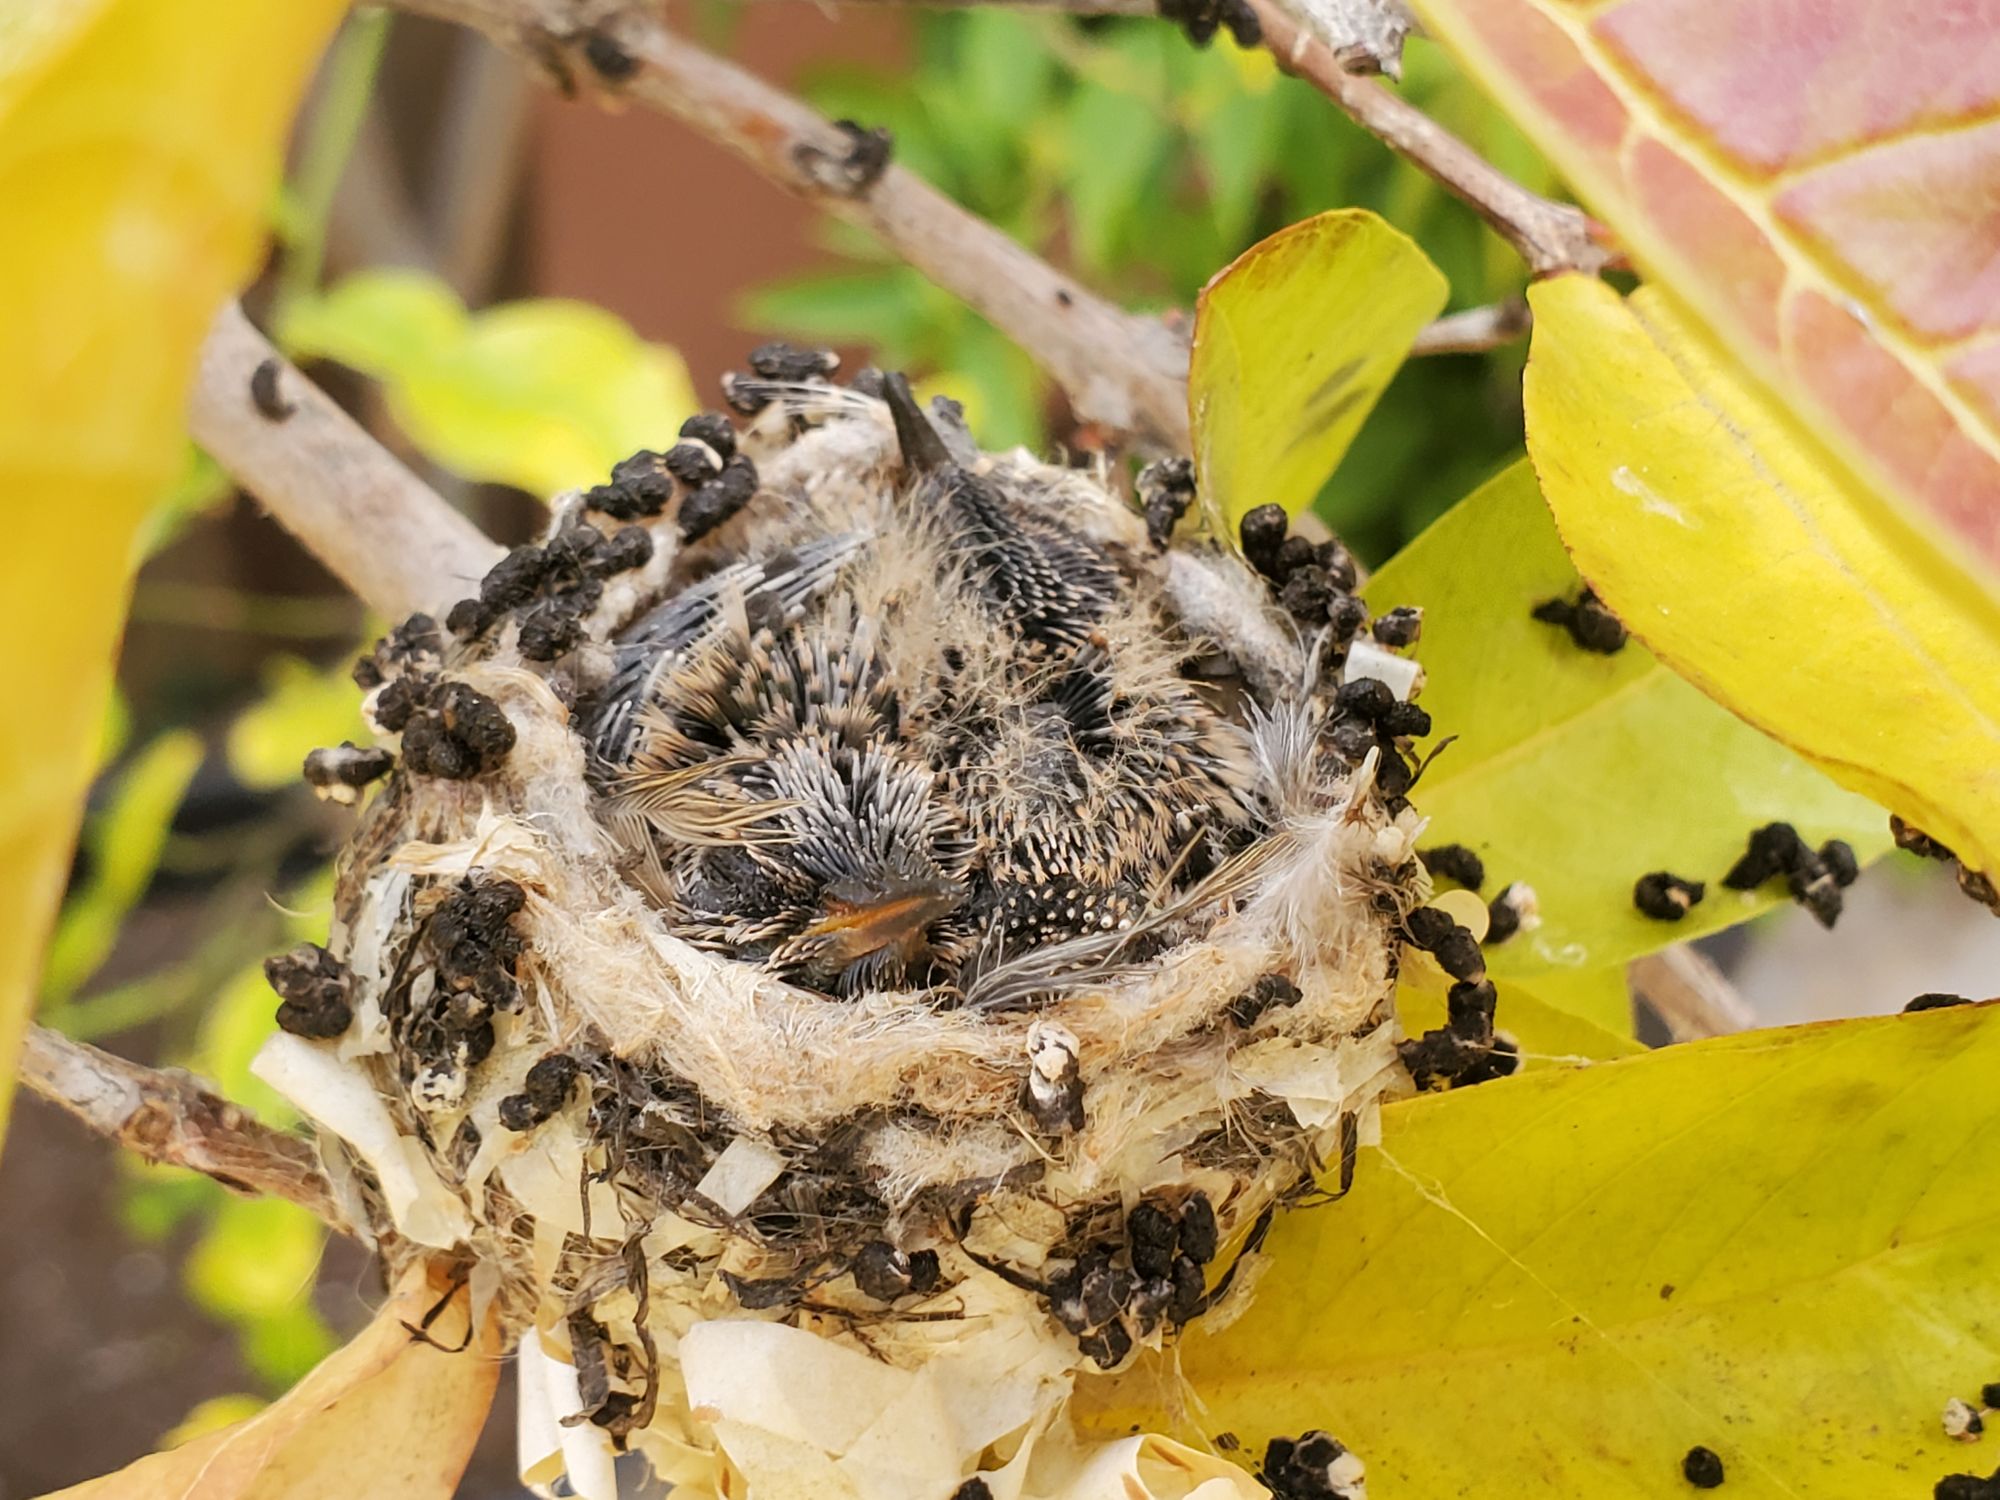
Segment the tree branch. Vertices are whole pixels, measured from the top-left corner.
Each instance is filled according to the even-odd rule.
[[[222,311],[204,344],[189,413],[191,433],[197,441],[370,607],[393,619],[436,608],[470,592],[503,551],[406,468],[278,353],[233,303]]]
[[[399,0],[402,8],[471,26],[542,65],[566,85],[593,76],[604,88],[672,115],[738,154],[776,184],[872,232],[907,263],[978,310],[1032,356],[1064,387],[1078,416],[1178,452],[1188,449],[1185,339],[1156,320],[1126,312],[1090,292],[899,165],[871,172],[856,152],[856,140],[796,98],[666,30],[651,5],[628,0]]]
[[[246,1111],[209,1091],[186,1073],[153,1069],[124,1060],[39,1025],[29,1026],[18,1074],[30,1090],[66,1111],[94,1132],[157,1162],[186,1167],[208,1176],[239,1193],[272,1195],[298,1204],[341,1233],[352,1232],[309,1141],[262,1124]]]
[[[1483,352],[1512,342],[1528,333],[1533,321],[1525,299],[1516,297],[1494,304],[1470,309],[1436,319],[1419,332],[1409,352],[1414,356]]]
[[[1259,18],[1265,42],[1282,69],[1311,83],[1357,122],[1465,202],[1517,250],[1537,277],[1571,270],[1594,274],[1616,261],[1616,254],[1597,238],[1592,221],[1577,207],[1544,199],[1516,183],[1424,113],[1373,79],[1345,71],[1328,48],[1299,29],[1273,0],[1247,0]]]
[[[1676,1042],[1685,1041],[1755,1029],[1756,1018],[1726,976],[1708,958],[1683,942],[1633,961],[1627,970],[1634,993],[1655,1012]]]

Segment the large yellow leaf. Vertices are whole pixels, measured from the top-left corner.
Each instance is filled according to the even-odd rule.
[[[1627,302],[1594,280],[1564,276],[1532,290],[1536,329],[1525,385],[1530,450],[1546,498],[1578,567],[1615,611],[1666,661],[1728,707],[1792,745],[1837,781],[1888,806],[1986,871],[2000,871],[2000,642],[1980,611],[1962,607],[1837,472],[1795,441],[1769,405],[1732,371],[1709,356],[1671,301],[1646,289]]]
[[[1349,1197],[1282,1217],[1270,1238],[1271,1264],[1244,1319],[1212,1336],[1195,1328],[1180,1347],[1190,1413],[1178,1422],[1160,1404],[1174,1382],[1158,1364],[1086,1390],[1084,1420],[1120,1432],[1135,1422],[1235,1436],[1253,1453],[1271,1436],[1327,1428],[1366,1459],[1371,1500],[1674,1498],[1688,1493],[1679,1463],[1694,1444],[1720,1454],[1733,1500],[1866,1500],[1925,1495],[1944,1473],[1992,1465],[1945,1437],[1938,1417],[1945,1400],[1995,1378],[2000,1316],[2000,1172],[1986,1146],[2000,1128],[2000,1006],[1739,1035],[1584,1068],[1556,1069],[1388,1107],[1382,1150],[1363,1152]]]
[[[1635,262],[1686,298],[1705,327],[1775,393],[1806,430],[1867,479],[1863,497],[1888,496],[1944,544],[1951,565],[1970,565],[1991,586],[2000,567],[2000,148],[2000,9],[1990,4],[1893,4],[1878,0],[1415,0],[1430,30],[1454,49],[1629,246]]]
[[[0,549],[0,593],[9,607],[9,713],[0,732],[0,1092],[1,1130],[18,1042],[100,730],[126,597],[135,534],[151,500],[170,485],[182,461],[184,404],[198,341],[222,298],[248,272],[277,172],[281,138],[310,65],[345,6],[342,0],[172,0],[76,0],[39,4],[0,5],[0,289],[0,494],[6,495],[6,545]]]
[[[1189,377],[1191,427],[1201,495],[1231,533],[1243,512],[1269,502],[1296,513],[1310,504],[1407,354],[1415,335],[1445,303],[1447,282],[1413,242],[1369,212],[1333,210],[1289,227],[1254,246],[1209,282],[1199,299]]]
[[[1842,790],[1791,751],[1706,698],[1635,641],[1611,657],[1583,651],[1561,630],[1531,617],[1538,601],[1574,595],[1580,585],[1528,465],[1522,461],[1467,497],[1382,568],[1364,590],[1370,606],[1422,605],[1427,613],[1417,653],[1428,674],[1421,701],[1434,717],[1434,744],[1452,735],[1411,796],[1430,823],[1426,843],[1465,843],[1484,857],[1492,894],[1503,884],[1523,880],[1537,892],[1542,925],[1488,951],[1495,972],[1518,976],[1617,966],[1657,948],[1748,920],[1785,895],[1780,883],[1741,893],[1719,885],[1754,827],[1787,820],[1812,842],[1846,839],[1865,862],[1891,847],[1884,809]],[[1707,897],[1676,924],[1646,918],[1632,904],[1635,880],[1659,868],[1708,883]],[[1585,396],[1595,410],[1616,400],[1592,387]]]
[[[360,1496],[399,1500],[451,1500],[484,1422],[501,1371],[499,1338],[491,1321],[458,1352],[446,1352],[466,1335],[466,1291],[454,1290],[441,1271],[418,1264],[357,1338],[324,1360],[287,1395],[248,1419],[47,1498],[65,1500],[347,1500]],[[457,1302],[430,1324],[431,1335],[444,1349],[415,1340],[405,1325],[416,1326],[448,1295]]]

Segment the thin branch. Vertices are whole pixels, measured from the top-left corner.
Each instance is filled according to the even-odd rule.
[[[28,1029],[18,1073],[29,1089],[72,1115],[93,1131],[156,1162],[190,1168],[244,1194],[268,1194],[295,1203],[343,1234],[352,1232],[309,1140],[264,1125],[238,1106],[208,1091],[186,1073],[145,1068],[36,1024]]]
[[[503,550],[433,492],[287,362],[233,304],[222,310],[204,345],[189,414],[193,437],[366,603],[390,618],[439,607],[471,591]]]
[[[1533,321],[1526,300],[1516,297],[1439,318],[1420,331],[1411,348],[1412,356],[1470,353],[1479,353],[1511,343],[1527,334]]]
[[[1542,198],[1516,183],[1424,113],[1376,81],[1343,69],[1329,49],[1303,32],[1273,0],[1247,0],[1262,26],[1265,43],[1283,69],[1311,83],[1357,122],[1465,202],[1518,251],[1537,277],[1571,270],[1594,274],[1616,261],[1616,254],[1599,240],[1589,217],[1576,207]]]
[[[854,138],[799,100],[667,30],[651,5],[629,0],[400,0],[403,8],[472,26],[571,83],[593,77],[606,89],[672,115],[737,153],[778,185],[870,231],[907,263],[978,310],[1032,356],[1064,387],[1078,416],[1177,452],[1188,448],[1186,393],[1187,346],[1183,337],[1155,319],[1130,314],[1094,294],[908,171],[894,164],[872,171]]]
[[[1756,1018],[1726,976],[1705,956],[1684,942],[1639,959],[1629,965],[1629,979],[1635,994],[1653,1010],[1676,1042],[1735,1033],[1756,1027]]]

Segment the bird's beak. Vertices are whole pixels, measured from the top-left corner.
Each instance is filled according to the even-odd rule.
[[[851,963],[893,946],[911,955],[919,948],[930,925],[955,909],[963,901],[963,893],[949,885],[924,885],[865,900],[828,899],[824,915],[804,930],[800,937],[820,940],[819,952],[841,964]]]

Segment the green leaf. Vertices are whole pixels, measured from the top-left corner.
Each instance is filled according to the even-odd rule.
[[[1271,1436],[1327,1428],[1365,1459],[1373,1500],[1487,1496],[1654,1500],[1687,1494],[1678,1466],[1691,1445],[1708,1445],[1724,1460],[1730,1496],[1863,1500],[1922,1495],[1946,1472],[1986,1468],[1941,1431],[1943,1400],[1995,1378],[1994,1333],[2000,1325],[2000,1179],[1986,1149],[2000,1127],[2000,1007],[1978,1007],[1741,1035],[1592,1066],[1553,1070],[1387,1107],[1380,1150],[1363,1151],[1352,1192],[1336,1204],[1282,1216],[1268,1241],[1270,1265],[1245,1316],[1219,1333],[1190,1332],[1171,1378],[1156,1362],[1081,1392],[1079,1419],[1100,1432],[1172,1421],[1156,1404],[1184,1378],[1206,1437],[1231,1431],[1251,1455]]]
[[[1654,649],[1702,689],[1796,748],[1843,784],[1871,796],[1952,848],[1973,867],[2000,876],[2000,803],[1993,770],[2000,761],[2000,611],[1990,599],[1966,600],[1954,563],[1884,519],[1879,501],[1799,440],[1778,407],[1712,354],[1679,305],[1646,287],[1627,301],[1596,281],[1565,276],[1534,287],[1535,332],[1525,386],[1529,450],[1569,547],[1602,596]]]
[[[1188,394],[1202,499],[1233,533],[1235,520],[1254,506],[1274,502],[1295,513],[1310,504],[1404,358],[1415,335],[1445,302],[1444,279],[1409,239],[1364,210],[1335,210],[1296,224],[1252,248],[1211,281],[1198,303]]]
[[[268,1384],[281,1390],[331,1352],[337,1341],[312,1307],[310,1295],[324,1247],[325,1229],[309,1212],[280,1199],[219,1196],[212,1218],[188,1257],[185,1272],[188,1291],[198,1306],[242,1330],[247,1360]]]
[[[1081,263],[1099,273],[1110,269],[1122,244],[1131,237],[1174,132],[1150,102],[1124,91],[1087,81],[1077,88],[1067,115],[1068,146],[1066,179],[1070,202],[1070,219]]]
[[[1789,820],[1813,843],[1840,837],[1866,862],[1891,845],[1882,809],[1838,787],[1796,755],[1711,702],[1634,642],[1612,657],[1582,651],[1560,629],[1530,617],[1536,602],[1575,594],[1580,586],[1526,464],[1519,462],[1462,502],[1375,575],[1363,591],[1372,609],[1422,605],[1425,625],[1417,653],[1427,673],[1421,701],[1434,717],[1434,740],[1457,735],[1425,772],[1411,798],[1431,822],[1423,843],[1467,843],[1486,860],[1490,896],[1510,881],[1526,881],[1537,893],[1542,925],[1487,950],[1493,971],[1509,975],[1613,966],[1659,947],[1748,919],[1784,896],[1782,885],[1738,893],[1718,884],[1757,825]],[[1642,917],[1631,903],[1634,881],[1661,868],[1708,884],[1707,897],[1677,924]]]
[[[267,667],[265,696],[235,718],[225,742],[231,770],[248,788],[271,791],[297,781],[307,752],[347,740],[367,743],[367,734],[359,712],[357,695],[344,672],[320,670],[296,657],[280,656]]]
[[[67,1001],[109,956],[125,918],[148,888],[156,871],[174,815],[203,757],[202,740],[191,730],[166,733],[152,741],[121,774],[104,810],[92,819],[84,837],[91,861],[89,879],[65,904],[44,965],[42,995],[45,1006]]]
[[[384,270],[358,273],[322,295],[301,299],[290,308],[280,333],[287,347],[300,354],[335,359],[383,382],[392,414],[410,439],[432,459],[469,479],[507,483],[546,498],[566,489],[601,482],[613,464],[642,447],[665,447],[696,404],[685,367],[674,350],[641,340],[617,317],[584,303],[555,299],[527,299],[468,315],[447,286],[425,272]]]

